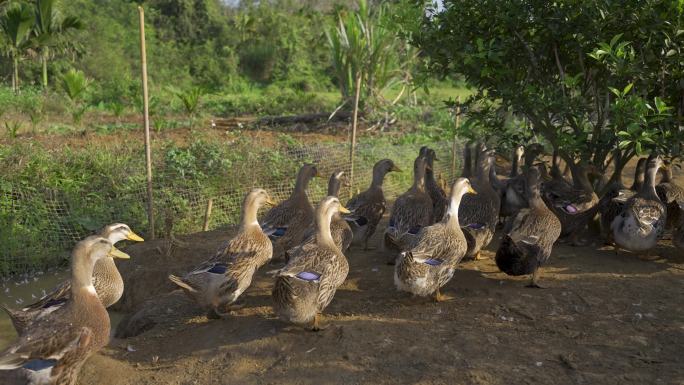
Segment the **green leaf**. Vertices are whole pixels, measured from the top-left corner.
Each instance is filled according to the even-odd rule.
[[[631,140],[623,140],[625,141],[620,141],[618,146],[620,150],[621,149],[624,149],[628,147],[632,142]]]
[[[677,52],[675,49],[671,49],[666,53],[666,57],[669,57],[674,55],[678,53]]]
[[[625,95],[630,92],[630,91],[633,87],[634,84],[633,83],[629,83],[623,90],[622,95]]]

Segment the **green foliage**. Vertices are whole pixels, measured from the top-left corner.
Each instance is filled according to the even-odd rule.
[[[382,92],[402,79],[401,75],[402,65],[398,53],[401,47],[401,42],[396,32],[392,30],[385,24],[390,8],[385,2],[372,9],[365,0],[359,0],[357,6],[359,10],[353,11],[342,10],[338,12],[336,25],[326,32],[339,89],[344,101],[350,104],[356,92],[356,80],[361,77],[361,100],[371,97],[378,98]]]
[[[203,94],[204,96],[205,92],[201,87],[193,87],[184,91],[174,87],[170,87],[170,91],[179,99],[182,104],[184,111],[191,119],[196,116],[201,105]]]
[[[13,139],[15,139],[17,136],[22,124],[20,121],[9,121],[9,120],[4,122],[4,124],[8,138]]]
[[[660,0],[547,2],[539,0],[516,2],[455,0],[446,2],[443,12],[432,11],[416,32],[413,24],[406,28],[414,31],[413,42],[430,58],[428,73],[446,77],[458,72],[478,91],[463,104],[494,141],[526,140],[512,137],[515,131],[505,128],[509,121],[522,121],[524,127],[529,127],[536,140],[548,141],[567,161],[592,163],[602,171],[608,167],[608,155],[617,154],[621,166],[636,154],[654,151],[675,155],[682,150],[675,144],[682,135],[676,116],[681,116],[684,103],[680,89],[683,74],[678,53],[682,42],[683,12],[675,1]]]

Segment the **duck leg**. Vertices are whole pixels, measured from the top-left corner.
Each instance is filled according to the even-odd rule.
[[[478,251],[478,252],[474,254],[473,259],[473,260],[477,261],[483,259],[481,256],[481,251]]]
[[[434,301],[439,303],[440,302],[448,301],[453,299],[453,297],[445,295],[441,293],[440,288],[438,288],[433,295],[433,297]]]
[[[544,288],[543,286],[539,285],[538,280],[539,280],[540,272],[539,274],[540,270],[539,268],[533,272],[530,283],[525,287],[532,288],[540,288],[538,289]]]
[[[320,330],[324,330],[327,328],[327,324],[326,326],[321,325],[321,314],[319,313],[317,313],[314,318],[311,330],[315,332],[322,331]]]

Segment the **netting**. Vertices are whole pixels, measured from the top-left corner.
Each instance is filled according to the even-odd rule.
[[[200,168],[184,167],[179,172],[155,163],[154,196],[154,208],[157,237],[197,232],[203,229],[208,202],[212,200],[212,209],[207,228],[212,229],[238,223],[243,195],[253,187],[265,188],[275,201],[282,201],[290,195],[298,169],[305,162],[316,164],[321,177],[313,179],[307,191],[314,204],[326,195],[328,179],[332,173],[341,170],[350,173],[349,144],[333,143],[310,144],[286,143],[276,148],[253,148],[251,152],[241,148],[242,153],[230,155],[226,162],[204,162]],[[121,191],[86,191],[74,196],[36,186],[3,186],[0,190],[0,223],[4,230],[0,233],[0,275],[32,271],[64,262],[73,244],[109,222],[124,222],[143,234],[147,228],[145,183],[140,183],[137,187]],[[421,145],[373,145],[361,143],[355,149],[354,174],[352,184],[341,189],[340,196],[343,203],[354,193],[364,190],[370,183],[373,163],[384,158],[392,159],[404,172],[387,174],[384,186],[386,198],[392,200],[411,186],[413,162]],[[439,160],[435,165],[435,176],[446,184],[451,183],[461,168],[460,149],[454,159],[451,142],[430,143]],[[201,181],[220,181],[209,186]]]

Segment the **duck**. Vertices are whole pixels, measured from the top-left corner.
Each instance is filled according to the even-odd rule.
[[[561,234],[561,222],[547,206],[541,197],[541,174],[538,168],[532,167],[526,171],[526,186],[527,208],[521,209],[514,217],[511,228],[503,237],[495,256],[495,261],[499,269],[508,275],[514,276],[531,275],[531,280],[528,287],[539,288],[540,267],[548,261],[554,244]]]
[[[520,173],[520,168],[524,151],[524,146],[517,146],[514,150],[511,163],[511,169],[508,176],[500,178],[497,174],[496,167],[490,167],[490,174],[489,179],[492,185],[492,186],[499,196],[500,203],[499,214],[499,222],[502,223],[508,217],[512,215],[512,206],[507,203],[507,191],[510,183],[515,183]],[[516,198],[514,194],[510,197],[512,201]]]
[[[319,204],[316,210],[315,217],[316,230],[314,242],[299,248],[284,267],[275,273],[275,282],[272,292],[272,298],[275,312],[282,321],[302,326],[309,325],[311,330],[317,331],[322,329],[321,320],[321,314],[332,301],[337,289],[345,280],[349,271],[349,267],[346,257],[334,242],[330,229],[331,220],[337,213],[347,214],[351,212],[342,206],[338,198],[330,196],[323,199]]]
[[[444,217],[440,222],[422,228],[411,244],[409,250],[400,253],[395,264],[394,277],[395,286],[399,290],[423,297],[432,296],[435,301],[440,302],[450,299],[440,292],[441,288],[449,282],[453,276],[457,266],[466,253],[468,245],[459,223],[459,208],[462,198],[466,194],[477,194],[467,178],[459,178],[454,183],[451,189],[449,207]]]
[[[264,217],[261,223],[262,228],[272,241],[274,246],[274,259],[281,259],[287,250],[300,243],[306,229],[313,220],[314,209],[308,198],[306,190],[310,182],[313,178],[318,176],[318,168],[313,164],[304,164],[300,169],[297,175],[295,186],[289,198],[269,210]]]
[[[469,141],[464,144],[463,153],[463,168],[461,173],[461,177],[468,178],[472,177],[474,174],[473,170],[472,151],[473,141]]]
[[[422,146],[418,155],[425,157],[427,164],[425,178],[425,187],[432,201],[433,207],[433,217],[436,222],[441,221],[446,211],[448,203],[445,192],[444,191],[435,178],[434,171],[434,161],[438,159],[434,150],[426,146]]]
[[[421,155],[414,160],[414,180],[411,188],[397,198],[392,208],[388,225],[385,231],[384,238],[384,246],[386,250],[403,251],[413,237],[419,232],[422,227],[428,226],[433,223],[433,207],[432,200],[427,192],[425,184],[425,176],[428,165],[426,158]],[[387,262],[391,264],[394,262],[394,258]]]
[[[500,205],[500,198],[492,186],[489,179],[490,171],[494,159],[492,151],[480,146],[476,164],[477,168],[476,175],[471,181],[478,195],[468,195],[464,196],[460,206],[459,215],[459,221],[468,242],[468,249],[466,253],[466,257],[471,257],[475,259],[479,259],[481,250],[487,246],[493,238],[498,220]]]
[[[633,183],[630,187],[630,191],[636,192],[640,191],[644,183],[647,160],[647,158],[640,158],[637,163],[635,170],[635,175]]]
[[[510,228],[511,223],[511,219],[515,217],[519,210],[527,207],[527,198],[525,194],[526,188],[526,177],[521,170],[517,170],[515,176],[508,179],[505,185],[501,199],[501,207],[500,215],[504,220],[504,228]],[[542,146],[536,143],[534,143],[525,148],[521,146],[516,149],[516,153],[514,159],[518,158],[520,152],[524,158],[523,170],[527,170],[533,167],[537,158],[544,150]],[[538,170],[542,173],[542,180],[546,173],[546,166],[541,167],[537,166]],[[513,167],[511,173],[517,168]]]
[[[684,250],[684,200],[677,202],[679,209],[679,223],[675,227],[672,238],[674,246],[681,250]]]
[[[352,245],[358,245],[363,244],[364,251],[369,249],[368,242],[376,230],[378,225],[386,210],[386,202],[383,190],[383,184],[385,176],[390,172],[401,172],[401,170],[391,159],[383,159],[375,163],[372,173],[372,180],[369,188],[353,197],[345,205],[352,213],[343,217],[349,224],[353,233]]]
[[[182,277],[169,275],[169,280],[178,286],[194,301],[202,308],[206,310],[208,318],[213,319],[222,317],[229,311],[231,307],[251,284],[254,273],[262,266],[271,260],[273,253],[273,246],[269,238],[260,225],[257,219],[258,210],[265,205],[273,205],[268,193],[263,189],[256,188],[250,191],[245,195],[242,206],[242,214],[240,223],[237,233],[220,252],[210,258]]]
[[[569,239],[571,245],[580,245],[579,238],[580,234],[591,220],[595,217],[600,207],[598,197],[589,180],[588,173],[593,167],[581,161],[577,163],[570,161],[566,162],[571,171],[572,184],[567,183],[561,175],[562,181],[556,175],[553,180],[542,185],[542,197],[547,205],[562,222],[561,237]]]
[[[622,211],[625,204],[636,192],[625,187],[621,173],[619,173],[613,183],[606,188],[606,191],[599,202],[600,224],[601,232],[605,239],[605,243],[609,245],[613,245],[611,225],[613,221]],[[645,157],[637,162],[643,166],[636,166],[634,181],[641,180],[643,185],[643,171],[645,167]],[[617,163],[618,157],[614,157]]]
[[[659,184],[656,187],[656,192],[663,203],[665,203],[667,208],[667,218],[666,229],[672,229],[675,225],[679,223],[680,210],[677,201],[684,201],[684,188],[674,182],[673,178],[672,165],[668,162],[664,162],[663,166],[660,170],[662,177]]]
[[[66,280],[57,286],[49,293],[34,303],[18,310],[2,307],[10,318],[15,329],[19,335],[23,335],[28,325],[31,321],[55,310],[66,303],[71,293],[71,280]],[[93,285],[103,305],[107,308],[119,301],[123,294],[124,284],[122,277],[112,257],[105,257],[96,262],[93,273]],[[141,242],[145,240],[132,231],[128,225],[121,223],[115,223],[106,226],[99,231],[98,235],[109,240],[113,244],[126,240]]]
[[[665,228],[667,212],[665,204],[658,197],[655,187],[655,180],[658,170],[663,163],[659,156],[651,155],[648,159],[646,165],[646,175],[642,189],[627,201],[621,213],[612,221],[611,228],[616,246],[629,251],[648,254],[651,249],[655,247]]]
[[[338,213],[333,216],[331,220],[331,233],[334,241],[337,247],[344,252],[349,248],[353,238],[353,232],[348,222]],[[348,184],[348,181],[344,179],[344,171],[337,171],[333,172],[329,180],[327,196],[339,197],[339,193],[340,189],[343,184]],[[315,242],[315,223],[312,223],[307,229],[304,236],[304,241],[299,245],[287,251],[288,258],[296,252],[296,249],[302,247],[303,245]]]
[[[58,384],[70,385],[75,384],[80,370],[86,360],[93,354],[108,344],[110,335],[110,320],[106,309],[99,298],[92,281],[95,263],[107,257],[129,259],[128,255],[116,249],[111,241],[100,236],[89,236],[76,244],[71,254],[71,292],[65,304],[50,313],[44,314],[30,323],[22,336],[0,353],[0,372],[5,378],[2,384]]]

